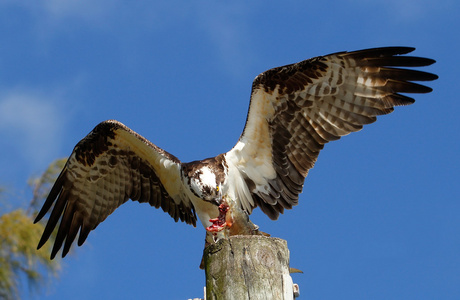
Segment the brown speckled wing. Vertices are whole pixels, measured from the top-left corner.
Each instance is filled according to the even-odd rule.
[[[259,206],[271,219],[276,219],[285,209],[289,209],[298,202],[298,196],[302,190],[305,177],[316,162],[319,153],[326,143],[337,139],[352,132],[362,129],[363,125],[376,121],[376,116],[391,113],[395,106],[411,104],[415,100],[399,93],[427,93],[433,89],[411,81],[429,81],[437,79],[436,75],[416,70],[405,68],[427,66],[435,62],[431,59],[400,55],[410,53],[415,48],[401,47],[388,47],[349,52],[336,53],[269,70],[257,76],[253,83],[249,111],[244,131],[239,141],[227,155],[227,159],[237,167],[245,181],[253,199],[241,192],[239,198],[244,208]]]
[[[180,220],[195,226],[196,222],[196,217],[194,209],[190,201],[182,196],[182,182],[180,176],[180,160],[156,146],[121,123],[112,120],[103,122],[96,126],[93,131],[77,144],[52,189],[35,221],[38,222],[50,209],[54,205],[38,247],[40,248],[49,238],[60,219],[59,227],[51,255],[53,259],[64,243],[62,257],[67,254],[79,231],[78,245],[83,244],[91,230],[93,230],[117,208],[129,199],[141,202],[147,202],[152,206],[163,209],[176,221]]]

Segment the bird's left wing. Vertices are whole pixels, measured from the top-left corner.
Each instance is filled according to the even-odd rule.
[[[83,244],[91,230],[95,229],[109,215],[118,207],[129,199],[141,202],[147,202],[152,206],[162,209],[173,217],[176,222],[180,220],[196,226],[196,215],[192,204],[188,198],[184,196],[181,175],[181,163],[177,158],[156,146],[121,123],[113,120],[109,120],[98,124],[93,131],[77,144],[54,185],[35,221],[41,220],[54,204],[52,211],[38,246],[39,249],[49,238],[60,219],[61,220],[51,255],[52,259],[65,242],[62,254],[63,258],[67,254],[74,239],[79,231],[78,245]]]
[[[283,210],[297,204],[298,196],[302,190],[305,177],[316,161],[319,153],[325,144],[350,133],[362,129],[363,125],[375,122],[376,116],[391,113],[395,106],[411,104],[415,100],[400,93],[430,93],[431,88],[411,82],[435,80],[436,75],[407,68],[412,67],[426,66],[435,62],[431,59],[400,55],[410,53],[415,48],[403,47],[385,47],[349,52],[342,52],[314,58],[294,64],[272,69],[257,76],[253,83],[249,110],[244,131],[235,147],[225,155],[229,171],[229,179],[234,190],[233,195],[248,213],[257,205],[272,219],[276,219]]]

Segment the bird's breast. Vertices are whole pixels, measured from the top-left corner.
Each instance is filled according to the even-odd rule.
[[[211,225],[212,223],[208,220],[216,218],[219,214],[218,206],[195,196],[193,193],[190,198],[195,208],[196,213],[202,224],[205,228]]]

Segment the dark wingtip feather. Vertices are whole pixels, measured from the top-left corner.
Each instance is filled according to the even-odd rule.
[[[39,212],[34,220],[34,224],[35,224],[41,220],[46,214],[49,210],[54,202],[58,197],[61,192],[63,186],[64,176],[65,178],[66,167],[64,167],[50,191],[50,192],[47,197],[43,206]]]
[[[432,91],[433,90],[429,87],[416,83],[412,82],[389,79],[386,84],[385,88],[400,93],[428,93]]]
[[[80,228],[81,219],[77,213],[76,215],[74,215],[65,241],[64,246],[62,253],[62,257],[65,257],[70,250],[72,244]]]
[[[391,46],[389,47],[384,47],[370,48],[361,50],[346,52],[345,51],[342,55],[346,56],[363,57],[379,57],[386,56],[403,55],[411,52],[415,50],[416,49],[415,47],[395,46]]]
[[[59,198],[54,207],[52,211],[49,219],[45,227],[44,231],[40,240],[38,244],[37,249],[39,249],[44,245],[51,235],[56,225],[59,220],[62,213],[66,205],[66,200],[67,194],[65,190],[62,190],[59,195]]]
[[[428,58],[422,58],[424,59],[426,64],[424,65],[427,66],[431,65],[437,62],[436,61],[436,60]]]
[[[61,223],[59,227],[58,232],[56,236],[54,244],[52,249],[51,258],[52,259],[56,256],[57,252],[61,249],[62,245],[66,239],[68,227],[66,223],[63,223],[61,220]],[[63,251],[62,257],[65,257],[64,253]]]
[[[37,249],[37,250],[41,249],[48,239],[48,237],[45,238],[43,234],[38,244]]]
[[[59,250],[59,248],[56,249],[56,243],[53,247],[52,252],[50,256],[50,260],[53,260],[56,256],[56,255]]]
[[[83,223],[82,228],[81,226],[79,237],[77,243],[78,246],[80,246],[84,243],[88,236],[91,230],[90,228]]]

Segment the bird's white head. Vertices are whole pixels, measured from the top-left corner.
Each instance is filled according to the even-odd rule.
[[[190,190],[198,197],[206,201],[212,202],[219,206],[222,197],[221,188],[221,183],[219,183],[217,177],[215,173],[212,169],[207,166],[203,166],[194,170],[194,172],[188,173],[187,176],[188,177]]]

